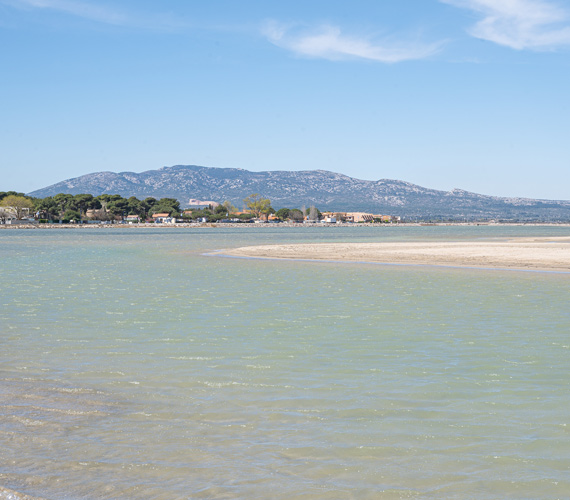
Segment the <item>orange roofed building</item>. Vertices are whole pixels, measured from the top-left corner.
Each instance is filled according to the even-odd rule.
[[[168,223],[172,224],[176,222],[176,220],[173,216],[172,218],[169,213],[156,213],[152,215],[152,217],[155,223]]]

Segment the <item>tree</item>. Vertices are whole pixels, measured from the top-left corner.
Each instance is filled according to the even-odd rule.
[[[102,194],[98,196],[95,199],[100,202],[101,205],[103,210],[107,210],[107,205],[108,207],[109,203],[124,199],[119,195]]]
[[[178,200],[174,198],[160,198],[152,207],[149,214],[158,213],[167,213],[171,216],[179,217],[180,209],[180,204]]]
[[[225,209],[228,217],[230,216],[230,214],[237,212],[237,208],[228,200],[227,200],[223,202],[222,205]]]
[[[43,199],[36,200],[35,209],[40,214],[40,218],[51,220],[57,215],[59,214],[58,205],[52,197],[47,197]]]
[[[53,201],[57,204],[57,215],[61,218],[65,212],[69,208],[74,208],[73,203],[74,199],[73,195],[69,194],[59,193],[53,197]]]
[[[64,222],[68,222],[72,220],[81,220],[81,215],[78,210],[73,209],[69,209],[67,210],[66,210],[62,217],[62,221]]]
[[[23,193],[18,192],[14,191],[10,191],[6,192],[0,192],[0,201],[6,197],[10,195],[18,196],[22,197],[26,197],[27,196]]]
[[[236,216],[238,219],[244,222],[251,222],[252,218],[252,214],[250,213],[243,213]]]
[[[118,217],[128,215],[128,200],[121,197],[119,199],[115,199],[107,203],[106,210]]]
[[[129,215],[133,215],[144,216],[145,212],[145,211],[142,206],[142,202],[135,197],[133,196],[129,198],[128,197],[127,203]]]
[[[157,202],[158,201],[154,198],[152,197],[148,197],[146,198],[140,202],[140,208],[141,212],[140,214],[144,219],[149,214],[153,207]]]
[[[302,222],[304,219],[304,215],[302,211],[298,209],[292,209],[289,214],[289,218],[294,221],[297,222]]]
[[[243,200],[246,206],[258,219],[263,215],[268,215],[272,210],[269,199],[263,198],[258,194],[254,193]]]
[[[225,216],[228,212],[227,208],[222,204],[215,206],[213,213],[214,211],[214,214],[219,215]]]
[[[317,221],[323,216],[320,212],[315,206],[311,206],[308,211],[308,219],[311,221]]]
[[[0,203],[0,206],[7,209],[11,209],[16,216],[17,219],[21,219],[25,214],[29,214],[29,211],[35,207],[32,200],[23,196],[21,196],[10,194],[3,198]]]
[[[87,210],[93,206],[91,205],[95,202],[93,195],[89,194],[79,194],[74,196],[73,204],[80,215],[80,219],[85,215]]]
[[[269,215],[274,214],[275,214],[275,209],[274,211],[273,207],[269,206],[265,211],[264,209],[263,215],[264,215],[266,220],[270,219],[269,218]]]
[[[101,208],[102,209],[95,209],[90,218],[93,220],[104,221],[109,221],[114,220],[114,216],[109,212]]]
[[[290,209],[286,208],[281,208],[276,212],[276,216],[282,221],[288,219],[290,215]]]

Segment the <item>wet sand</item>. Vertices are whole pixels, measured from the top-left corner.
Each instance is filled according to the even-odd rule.
[[[224,251],[224,254],[239,257],[336,261],[365,262],[393,264],[424,265],[523,270],[557,271],[570,272],[570,237],[533,237],[461,242],[456,241],[442,242],[336,243],[277,245],[264,245],[243,247]]]
[[[32,497],[0,486],[0,500],[43,500],[37,497]]]

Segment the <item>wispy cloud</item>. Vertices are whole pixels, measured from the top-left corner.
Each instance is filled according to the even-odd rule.
[[[519,50],[525,49],[546,50],[570,45],[570,13],[555,3],[542,0],[440,0],[441,2],[458,7],[470,9],[482,15],[483,19],[476,23],[469,31],[472,36]]]
[[[412,42],[396,42],[387,39],[379,40],[368,37],[346,35],[337,27],[327,25],[311,30],[299,30],[296,26],[280,24],[274,21],[270,21],[265,24],[262,31],[269,41],[275,45],[302,56],[332,60],[363,59],[387,63],[391,63],[426,58],[438,52],[442,46],[442,42],[427,44]]]
[[[3,3],[16,7],[31,9],[40,9],[58,11],[66,13],[75,16],[103,23],[121,25],[129,21],[127,16],[113,9],[80,1],[66,0],[4,0]]]
[[[108,6],[94,3],[82,0],[0,0],[0,3],[16,8],[32,10],[41,10],[58,12],[92,21],[111,25],[153,29],[165,29],[185,27],[187,24],[180,19],[174,18],[167,14],[162,14],[156,13],[149,15],[124,11]]]

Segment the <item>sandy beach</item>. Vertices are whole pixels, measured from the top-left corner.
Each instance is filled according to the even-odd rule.
[[[482,241],[450,242],[362,243],[334,243],[248,246],[225,251],[224,254],[239,257],[362,262],[463,267],[570,272],[570,237],[534,237]]]

